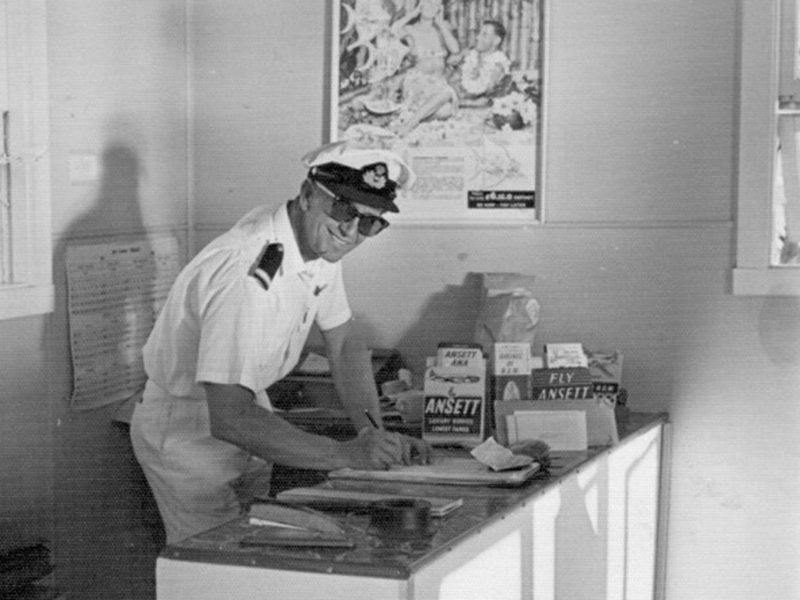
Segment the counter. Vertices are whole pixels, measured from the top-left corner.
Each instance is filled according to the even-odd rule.
[[[658,598],[660,585],[659,548],[666,516],[665,493],[669,425],[666,415],[631,413],[619,423],[620,443],[612,447],[592,448],[587,451],[554,453],[551,471],[516,488],[505,488],[336,481],[323,484],[342,488],[419,495],[463,498],[463,507],[434,522],[427,533],[410,538],[389,538],[370,528],[369,516],[357,513],[341,515],[341,521],[357,543],[353,550],[244,547],[238,542],[255,529],[243,518],[167,547],[157,561],[157,599],[162,600],[218,598],[319,598],[366,599],[475,598],[510,599],[587,598]]]

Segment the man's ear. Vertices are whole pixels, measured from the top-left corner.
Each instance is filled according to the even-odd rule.
[[[307,178],[302,184],[300,194],[298,199],[299,206],[301,210],[306,211],[309,209],[312,196],[314,192],[314,186],[312,182]]]

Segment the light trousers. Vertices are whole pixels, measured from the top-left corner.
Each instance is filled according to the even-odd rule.
[[[142,401],[136,407],[132,418],[130,435],[134,451],[156,500],[166,531],[167,543],[173,543],[237,518],[255,495],[262,496],[268,493],[271,465],[253,457],[238,447],[211,436],[207,403],[204,399],[175,398],[149,380]]]

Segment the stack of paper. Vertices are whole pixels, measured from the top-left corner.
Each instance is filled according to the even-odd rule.
[[[538,440],[547,443],[553,451],[578,451],[587,449],[588,443],[586,415],[585,411],[579,410],[538,410],[534,411],[519,411],[505,416],[508,434],[508,441],[509,445],[531,440]]]

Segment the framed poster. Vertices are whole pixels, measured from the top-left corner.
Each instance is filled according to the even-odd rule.
[[[415,184],[399,203],[401,211],[392,222],[423,223],[529,224],[542,221],[543,143],[545,0],[334,0],[331,43],[330,141],[350,139],[367,145],[391,149],[404,157],[418,176]]]

